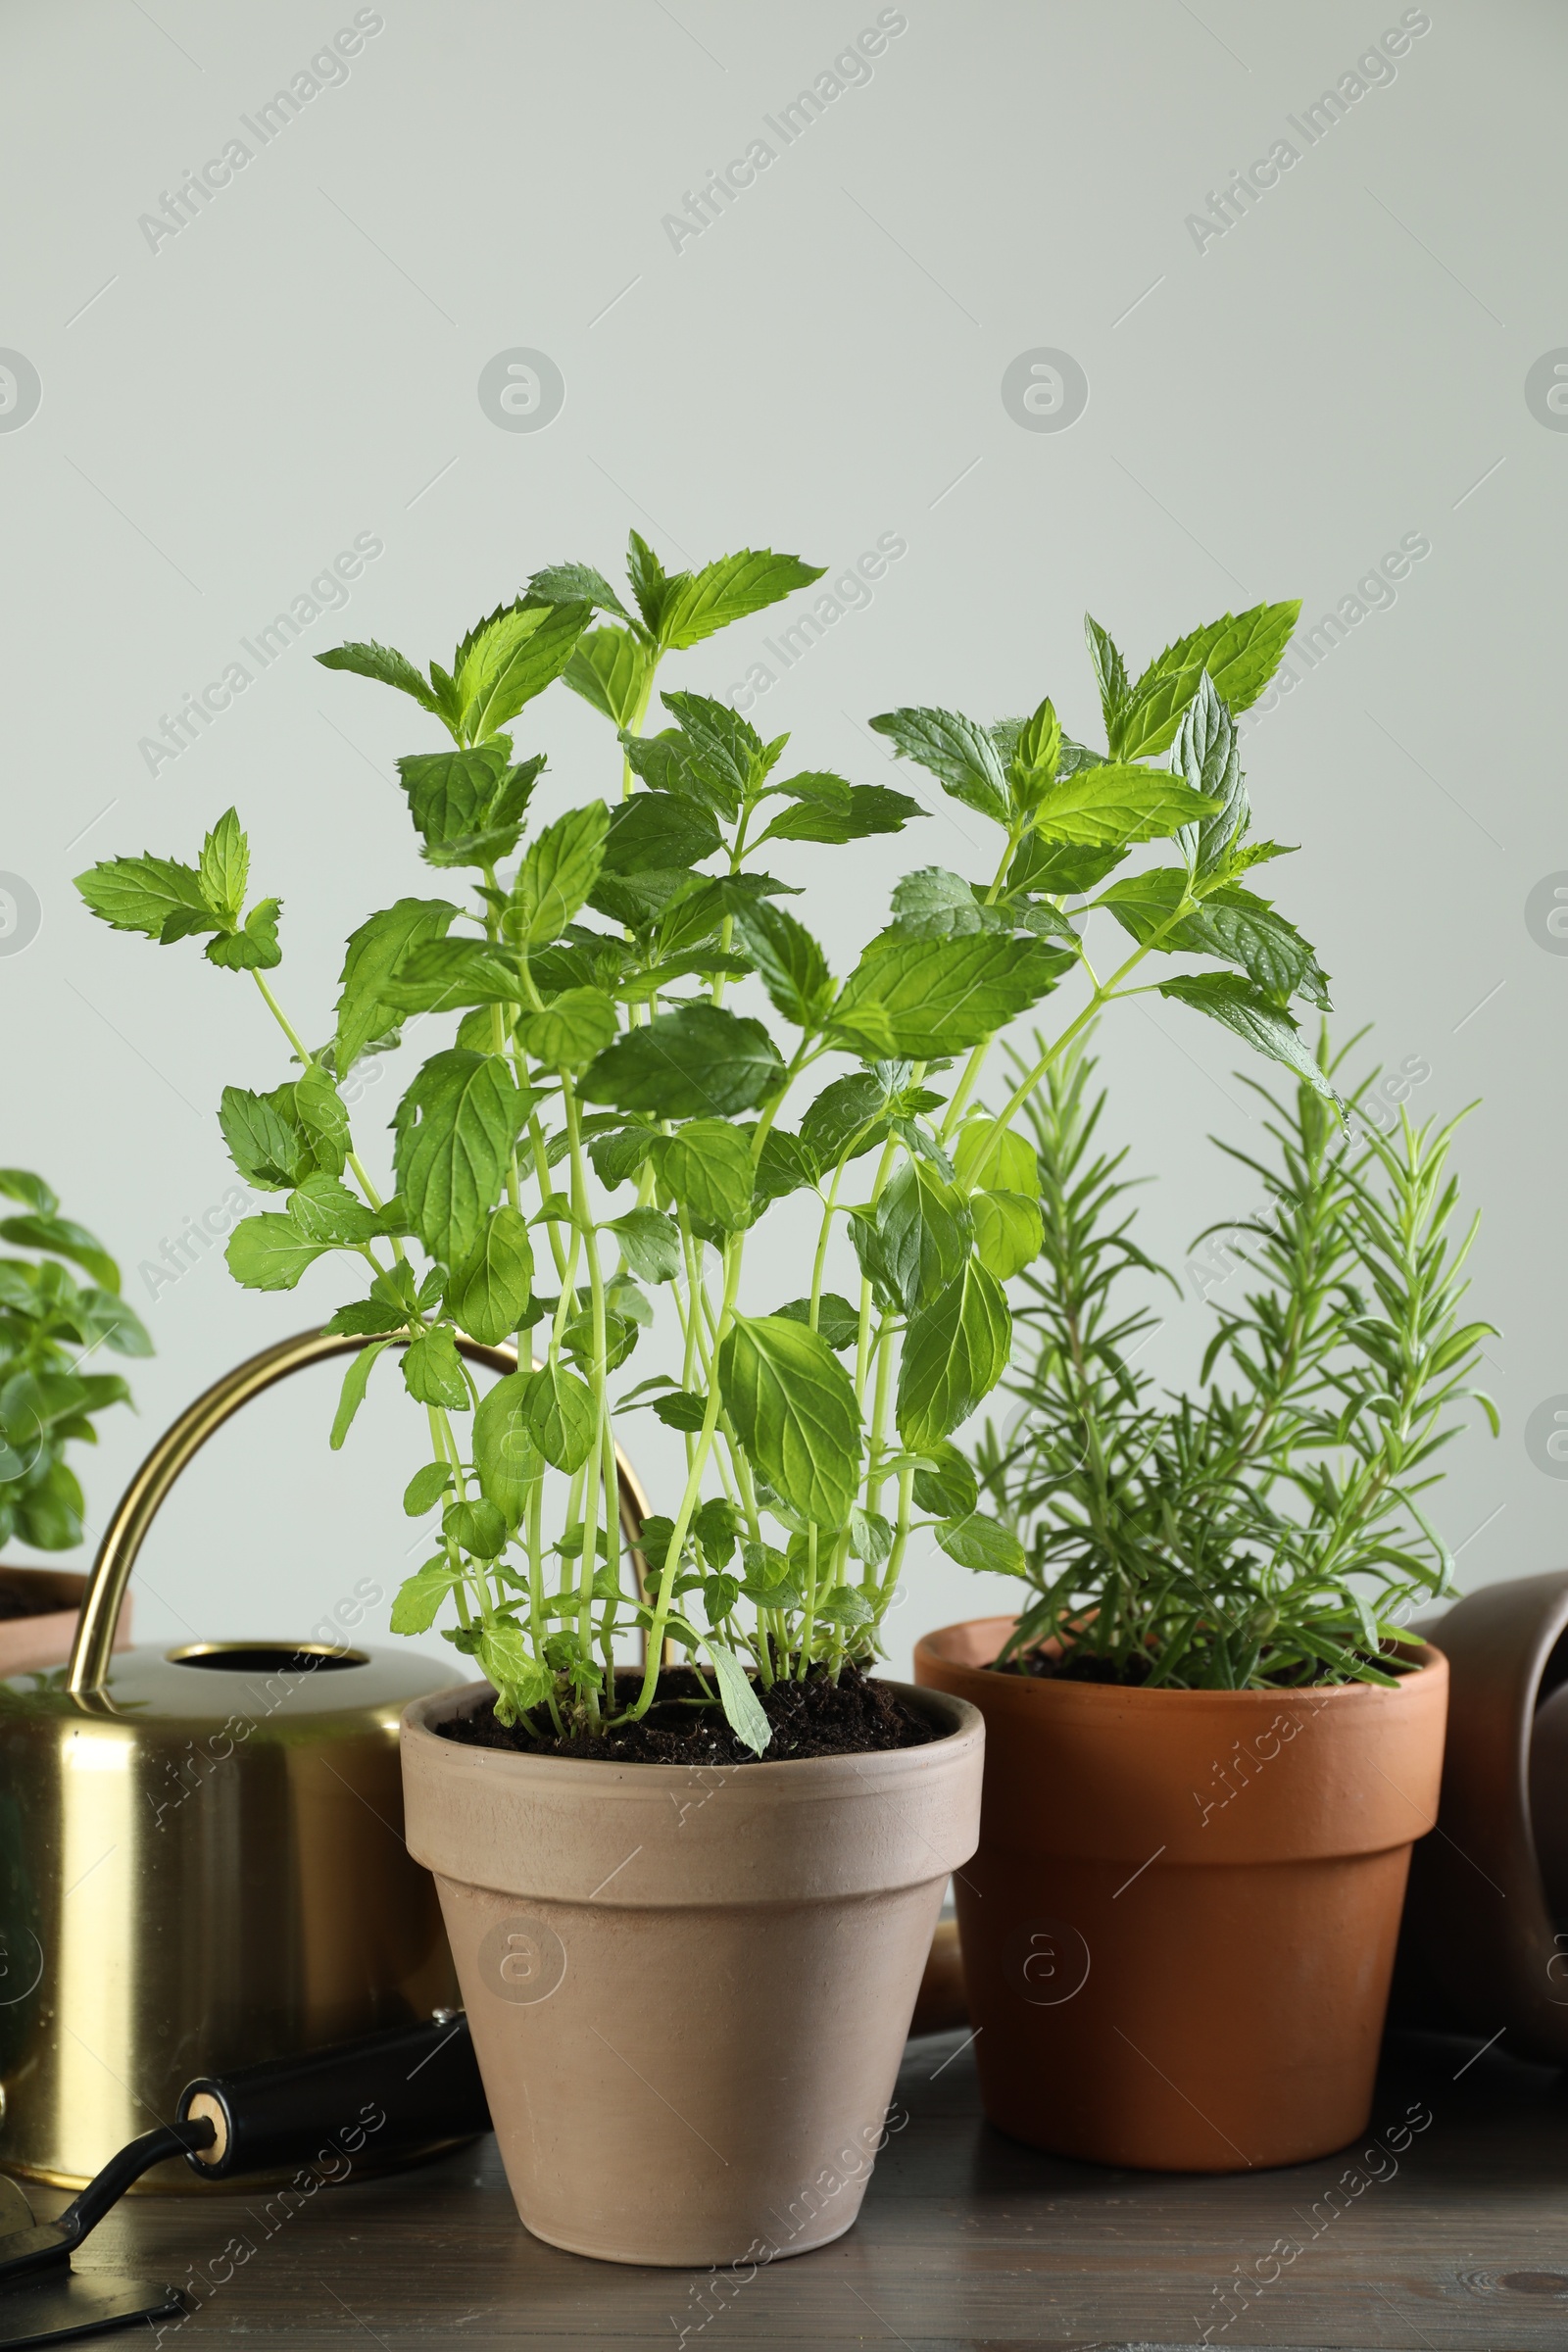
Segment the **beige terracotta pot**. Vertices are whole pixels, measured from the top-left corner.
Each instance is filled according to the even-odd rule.
[[[574,2252],[625,2263],[700,2267],[802,2253],[838,2237],[854,2223],[878,2145],[948,1875],[972,1854],[978,1833],[984,1730],[974,1708],[953,1699],[896,1685],[946,1736],[914,1749],[708,1770],[532,1757],[454,1743],[432,1728],[488,1697],[486,1685],[416,1700],[402,1718],[408,1850],[433,1873],[504,2163],[521,2221],[539,2237]]]
[[[1049,1681],[987,1671],[1012,1627],[1000,1616],[946,1628],[916,1644],[917,1681],[970,1700],[987,1720],[985,1789],[979,1852],[957,1877],[957,1908],[982,2095],[990,2121],[1017,2138],[1058,2154],[1155,2170],[1224,2172],[1299,2163],[1343,2146],[1366,2127],[1412,1843],[1437,1816],[1447,1686],[1446,1660],[1421,1645],[1418,1668],[1393,1689],[1350,1686],[1294,1691],[1181,1691]]]
[[[45,1671],[68,1663],[87,1579],[79,1573],[15,1566],[0,1561],[0,1593],[24,1603],[27,1613],[0,1618],[0,1679],[26,1672]],[[114,1645],[120,1650],[130,1646],[130,1597],[126,1595]]]

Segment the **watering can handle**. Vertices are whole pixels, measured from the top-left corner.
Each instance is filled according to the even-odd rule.
[[[107,1684],[122,1602],[141,1544],[172,1486],[204,1443],[240,1407],[289,1374],[337,1355],[356,1352],[367,1344],[362,1336],[311,1330],[274,1344],[230,1370],[192,1403],[167,1431],[144,1459],[111,1517],[88,1578],[67,1678],[67,1689],[77,1695],[98,1692]],[[635,1547],[648,1505],[635,1477],[616,1448],[620,1520],[629,1544]],[[517,1369],[517,1354],[512,1346],[486,1346],[460,1335],[456,1345],[466,1356],[502,1374]]]

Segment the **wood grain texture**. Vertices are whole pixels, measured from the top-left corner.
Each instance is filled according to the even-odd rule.
[[[954,2033],[909,2043],[893,2121],[858,2228],[822,2252],[761,2266],[750,2279],[607,2266],[560,2253],[529,2237],[516,2222],[490,2141],[419,2171],[321,2190],[283,2217],[259,2194],[131,2198],[95,2233],[79,2266],[141,2272],[194,2287],[200,2309],[162,2340],[186,2352],[235,2341],[409,2352],[440,2343],[475,2352],[659,2346],[801,2348],[904,2344],[912,2352],[1008,2352],[1020,2346],[1190,2346],[1204,2339],[1231,2352],[1263,2346],[1378,2348],[1378,2352],[1557,2352],[1568,2339],[1568,2105],[1558,2075],[1471,2042],[1414,2037],[1393,2043],[1380,2081],[1371,2138],[1335,2158],[1287,2171],[1222,2179],[1141,2175],[1054,2161],[1004,2139],[982,2122],[963,2037]],[[1389,2136],[1413,2108],[1432,2119],[1396,2156]],[[33,2191],[40,2217],[66,2200]]]

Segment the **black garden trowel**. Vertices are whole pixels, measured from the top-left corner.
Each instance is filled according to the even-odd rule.
[[[53,2222],[38,2224],[17,2182],[0,2175],[0,2351],[77,2338],[144,2320],[182,2319],[194,2308],[179,2289],[148,2278],[72,2267],[72,2256],[129,2187],[155,2165],[180,2155],[204,2180],[309,2166],[324,2160],[323,2139],[356,2170],[378,2170],[435,2142],[456,2143],[489,2130],[489,2116],[465,2016],[459,2012],[438,2012],[431,2021],[267,2063],[224,2077],[200,2077],[181,2091],[177,2118],[122,2147]]]

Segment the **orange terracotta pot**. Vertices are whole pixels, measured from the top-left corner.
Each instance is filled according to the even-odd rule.
[[[1013,2137],[1060,2155],[1161,2171],[1228,2172],[1299,2163],[1340,2148],[1366,2129],[1412,1842],[1436,1820],[1446,1709],[1447,1661],[1428,1645],[1411,1645],[1418,1667],[1392,1690],[1357,1685],[1297,1691],[1164,1691],[1034,1679],[987,1671],[1012,1626],[998,1616],[929,1634],[915,1648],[915,1681],[971,1701],[986,1720],[980,1848],[956,1876],[957,1909],[981,2090],[989,2120]]]
[[[0,1562],[0,1592],[21,1612],[0,1617],[0,1679],[24,1672],[43,1671],[66,1664],[71,1654],[86,1581],[81,1573],[22,1567]],[[119,1650],[130,1645],[130,1598],[125,1596],[114,1646]]]

